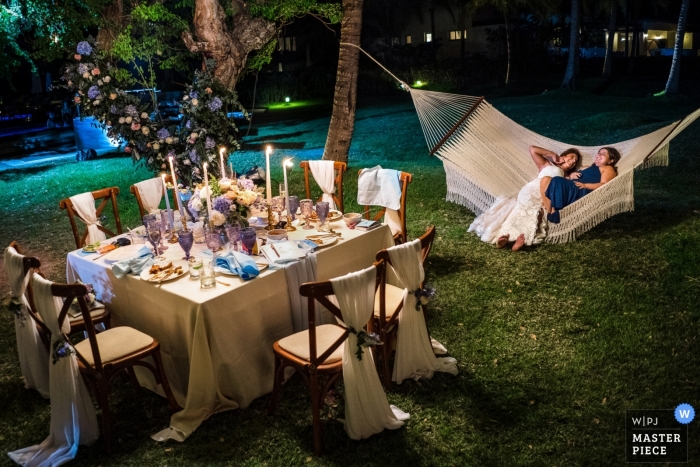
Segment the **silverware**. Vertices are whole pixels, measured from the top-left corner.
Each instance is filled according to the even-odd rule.
[[[114,251],[119,247],[116,247],[116,248],[91,259],[94,261],[112,252],[113,251]]]
[[[217,278],[216,282],[225,286],[230,286],[230,284],[219,280]]]

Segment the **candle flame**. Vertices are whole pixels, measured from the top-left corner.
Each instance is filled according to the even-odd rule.
[[[270,155],[272,151],[272,147],[271,146],[267,146],[266,152],[268,156],[269,155]]]
[[[223,146],[220,150],[220,155],[223,156],[225,151],[226,151],[226,148],[224,147]]]
[[[288,167],[293,167],[292,158],[288,158],[284,160],[283,164]]]
[[[203,162],[203,167],[206,171],[208,164],[206,162],[204,164]]]

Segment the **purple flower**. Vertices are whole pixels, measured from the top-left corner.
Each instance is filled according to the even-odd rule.
[[[191,119],[190,121],[189,119],[186,123],[185,128],[190,129],[191,129],[192,125]]]
[[[81,55],[89,56],[93,50],[89,43],[86,41],[82,41],[77,44],[77,52]]]
[[[189,93],[189,97],[192,99],[197,99],[199,96],[197,91],[192,91]]]
[[[171,136],[170,132],[165,128],[161,128],[163,129],[158,130],[157,135],[159,139],[165,139]]]
[[[212,208],[217,211],[225,215],[228,215],[230,209],[232,204],[226,197],[222,195],[214,199],[212,203]]]
[[[193,149],[189,151],[189,157],[193,164],[198,164],[200,160],[199,156],[197,153],[196,149]]]
[[[174,150],[170,150],[167,154],[167,156],[168,158],[173,157],[174,160],[176,156],[176,154]]]
[[[115,105],[111,105],[110,108],[110,113],[115,114],[115,115],[120,113],[118,109]]]
[[[95,85],[90,87],[87,94],[90,99],[96,99],[100,97],[100,90],[98,86]]]
[[[212,111],[217,111],[222,108],[223,103],[220,98],[216,97],[214,97],[209,104],[209,109]]]
[[[78,72],[81,76],[82,75],[88,71],[87,65],[83,64],[85,63],[80,63],[78,66]]]
[[[214,148],[216,146],[216,142],[211,137],[207,137],[205,141],[205,148],[210,149]]]
[[[138,117],[139,116],[139,112],[138,111],[134,105],[127,105],[124,109],[124,114],[128,116],[134,117]]]
[[[245,178],[239,178],[238,183],[239,187],[246,190],[251,190],[251,191],[255,189],[255,185],[253,181],[249,179]]]

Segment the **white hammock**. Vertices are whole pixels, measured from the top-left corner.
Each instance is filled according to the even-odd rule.
[[[467,207],[478,214],[488,209],[499,195],[515,195],[526,183],[537,177],[537,169],[529,154],[529,145],[536,145],[559,153],[574,145],[552,140],[527,129],[505,116],[482,98],[407,88],[411,94],[430,151],[443,161],[447,182],[447,199]],[[699,109],[682,120],[640,137],[617,143],[586,147],[576,146],[581,152],[583,166],[590,165],[600,146],[613,146],[621,152],[622,158],[617,165],[618,177],[560,211],[560,224],[550,224],[546,242],[563,243],[575,240],[580,235],[611,216],[634,209],[633,184],[634,169],[655,166],[668,165],[668,143],[700,115]]]

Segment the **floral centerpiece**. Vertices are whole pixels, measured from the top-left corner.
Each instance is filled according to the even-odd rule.
[[[212,222],[214,226],[221,226],[227,223],[239,222],[244,227],[248,226],[247,218],[250,209],[255,206],[259,208],[264,205],[263,197],[264,189],[255,185],[253,181],[245,177],[234,180],[224,179],[217,180],[213,177],[209,177],[209,187],[201,185],[197,187],[188,203],[188,209],[194,220],[201,217]],[[212,218],[208,220],[207,195],[208,189],[212,205]]]
[[[143,163],[156,174],[168,170],[168,162],[171,157],[179,180],[186,186],[193,186],[203,180],[201,166],[205,161],[213,171],[222,173],[218,153],[221,147],[226,147],[228,152],[240,148],[235,136],[237,128],[228,115],[230,111],[238,109],[248,116],[238,101],[236,93],[226,90],[209,72],[196,72],[192,84],[187,86],[179,105],[181,118],[177,121],[163,120],[155,107],[155,103],[148,105],[142,104],[140,98],[123,90],[130,82],[129,73],[112,65],[106,56],[91,41],[83,41],[78,44],[71,64],[65,68],[63,78],[68,89],[75,91],[74,103],[81,107],[81,117],[94,117],[109,136],[121,142],[126,153],[130,154],[134,161]]]

